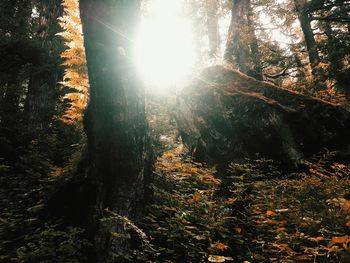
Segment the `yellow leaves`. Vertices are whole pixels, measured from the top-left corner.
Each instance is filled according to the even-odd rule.
[[[180,169],[181,167],[182,169],[182,164],[181,163],[177,163],[176,162],[175,167]]]
[[[222,181],[216,178],[212,175],[204,175],[200,177],[202,178],[201,179],[205,181],[211,182],[216,184],[220,184],[221,182]]]
[[[310,169],[310,171],[309,169],[310,173],[317,175],[321,177],[328,177],[328,176],[322,173],[321,172],[314,169]]]
[[[194,202],[198,202],[201,198],[202,195],[200,194],[202,193],[196,192],[194,193],[192,198]]]
[[[208,261],[211,262],[219,263],[227,261],[233,261],[233,258],[229,257],[215,255],[211,255],[208,257]]]
[[[200,192],[196,192],[191,196],[193,197],[189,199],[186,201],[190,204],[196,203],[197,202],[201,199],[202,195]]]
[[[331,167],[336,170],[342,170],[346,168],[347,166],[343,164],[335,163],[331,166]]]
[[[185,177],[190,177],[193,175],[189,173],[180,173],[180,176]]]
[[[169,152],[165,152],[163,155],[164,158],[175,158],[175,155],[173,153]]]

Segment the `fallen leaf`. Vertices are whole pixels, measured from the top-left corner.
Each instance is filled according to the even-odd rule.
[[[228,198],[226,201],[227,204],[232,204],[236,202],[237,200],[237,198]]]
[[[175,166],[177,168],[182,168],[182,164],[180,163],[176,163]]]
[[[194,193],[192,198],[194,202],[198,202],[201,198],[201,194],[198,192],[196,192]]]
[[[220,242],[219,242],[215,244],[215,248],[221,251],[223,251],[229,248],[228,247],[228,246]]]
[[[234,227],[234,231],[238,234],[241,234],[242,230],[241,228],[237,227],[235,229]]]
[[[275,212],[271,211],[272,210],[267,210],[266,213],[267,216],[275,215]]]
[[[311,241],[318,242],[324,240],[325,240],[325,238],[321,236],[317,237],[313,237],[307,238]]]
[[[349,227],[350,227],[350,220],[348,221],[347,221],[345,225]]]
[[[345,212],[350,213],[350,200],[346,200],[343,205],[343,210],[344,208]]]
[[[350,237],[347,235],[343,236],[337,237],[332,237],[332,242],[335,243],[346,243],[350,242]]]
[[[221,256],[214,255],[211,255],[208,257],[208,261],[211,262],[219,263],[227,261],[233,261],[233,258],[229,257]]]

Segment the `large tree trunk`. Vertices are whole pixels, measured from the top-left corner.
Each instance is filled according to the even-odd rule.
[[[87,209],[81,214],[89,219],[88,226],[95,240],[100,255],[99,260],[109,262],[111,240],[110,231],[115,232],[120,231],[116,223],[112,226],[113,230],[99,221],[105,208],[109,208],[115,214],[135,219],[140,211],[144,195],[144,180],[149,168],[147,127],[145,119],[144,88],[137,76],[136,70],[132,60],[133,56],[133,50],[132,45],[137,24],[139,20],[140,0],[113,0],[80,0],[80,6],[90,85],[90,101],[85,115],[84,126],[88,139],[88,151],[85,188],[86,199],[82,198],[81,203]],[[119,247],[125,246],[125,240],[118,239],[113,241]]]
[[[28,132],[32,137],[36,137],[46,130],[48,128],[54,114],[59,95],[58,82],[62,80],[63,76],[63,69],[60,64],[61,64],[60,54],[64,47],[63,41],[56,34],[62,30],[59,25],[57,19],[62,16],[63,13],[62,0],[47,0],[39,2],[38,10],[40,13],[38,20],[36,39],[41,43],[42,52],[39,65],[32,66],[26,102],[26,110],[28,122]]]

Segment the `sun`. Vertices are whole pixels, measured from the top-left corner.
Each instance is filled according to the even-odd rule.
[[[142,18],[135,45],[136,49],[135,56],[135,62],[139,71],[150,88],[160,90],[174,89],[183,84],[190,74],[195,62],[195,55],[193,41],[193,34],[191,21],[185,17],[182,11],[183,3],[181,0],[151,0],[147,2],[146,11]]]

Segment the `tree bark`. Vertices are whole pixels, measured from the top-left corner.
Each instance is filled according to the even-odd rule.
[[[144,195],[144,182],[149,168],[147,143],[148,137],[145,115],[145,105],[144,88],[137,76],[136,69],[133,63],[133,49],[132,45],[136,26],[139,20],[140,0],[117,0],[113,1],[103,0],[80,0],[80,6],[90,85],[90,99],[84,120],[84,126],[88,139],[88,151],[85,188],[85,199],[81,199],[82,205],[87,209],[81,214],[89,219],[88,226],[94,238],[97,248],[106,252],[101,261],[108,262],[108,249],[106,243],[113,239],[108,233],[101,234],[103,226],[98,221],[102,216],[104,209],[108,208],[118,215],[125,216],[131,219],[135,219],[140,211]],[[117,245],[123,246],[126,244],[121,243]]]
[[[316,43],[311,25],[311,21],[308,12],[306,8],[307,4],[306,0],[294,0],[294,2],[301,28],[302,29],[308,54],[310,64],[316,90],[319,90],[325,88],[324,83],[325,79],[321,72],[319,67],[320,62],[320,58],[318,52],[317,44]]]
[[[243,0],[233,0],[232,3],[231,16],[231,20],[229,28],[224,57],[226,61],[232,63],[234,59],[233,58],[234,54],[237,49],[239,39],[240,21],[242,20],[243,14],[243,6],[242,4]]]
[[[253,77],[259,80],[262,80],[262,73],[260,53],[257,40],[254,29],[253,20],[253,12],[250,0],[233,0],[233,5],[231,15],[231,19],[226,46],[225,55],[225,60],[230,63],[235,63],[240,71]]]
[[[212,58],[218,56],[219,49],[220,45],[220,38],[218,22],[218,0],[206,0],[207,21],[207,25],[209,44],[209,56]]]
[[[250,0],[246,0],[247,20],[248,28],[250,39],[250,45],[251,57],[253,66],[251,75],[258,80],[263,80],[261,61],[261,56],[256,35],[255,35],[253,11]]]

